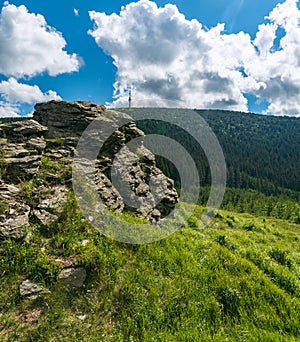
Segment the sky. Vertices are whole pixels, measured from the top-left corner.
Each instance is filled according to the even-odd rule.
[[[117,0],[71,0],[65,1],[12,0],[0,3],[0,117],[32,114],[34,103],[52,100],[76,101],[81,100],[104,104],[110,107],[128,106],[128,90],[132,90],[132,107],[151,106],[220,109],[254,112],[271,115],[300,116],[300,7],[297,0],[191,0],[157,1],[141,0],[136,2]]]

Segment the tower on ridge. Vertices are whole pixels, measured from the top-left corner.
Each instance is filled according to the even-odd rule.
[[[129,94],[128,98],[129,108],[131,108],[132,94],[131,87],[130,85],[129,91],[128,95]]]

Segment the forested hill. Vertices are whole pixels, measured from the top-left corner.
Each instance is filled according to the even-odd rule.
[[[209,124],[218,138],[225,154],[228,170],[228,186],[237,187],[253,187],[259,190],[268,191],[267,182],[273,183],[275,187],[282,187],[298,191],[300,190],[300,179],[299,175],[300,165],[300,118],[267,116],[248,113],[221,111],[214,111],[196,110]],[[253,185],[252,177],[256,179]],[[269,191],[274,192],[271,186]]]
[[[300,118],[267,116],[250,113],[216,110],[194,110],[207,121],[219,140],[225,156],[228,172],[227,186],[235,188],[254,189],[269,195],[287,194],[296,198],[300,195],[294,192],[300,192],[300,180],[299,176],[300,164]],[[172,125],[153,120],[144,120],[136,124],[147,133],[155,133],[167,135],[174,138],[186,147],[196,161],[201,176],[202,184],[209,184],[209,169],[206,158],[195,140],[183,131]],[[174,178],[178,177],[172,166],[161,159],[161,167]],[[134,117],[134,111],[145,111],[150,119],[152,110],[157,113],[157,109],[132,109],[121,109]],[[185,115],[186,110],[175,109],[177,115]],[[172,109],[159,109],[169,115],[172,116]]]

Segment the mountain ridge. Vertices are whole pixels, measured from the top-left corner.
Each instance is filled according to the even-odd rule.
[[[300,191],[300,181],[298,173],[300,166],[300,118],[271,116],[249,113],[215,110],[194,110],[206,121],[217,137],[224,152],[228,170],[227,185],[234,188],[255,189],[268,195],[277,195],[284,192],[284,188],[298,192]],[[201,179],[203,184],[209,184],[209,168],[205,156],[199,152],[201,148],[181,130],[170,126],[166,123],[158,123],[152,122],[136,122],[138,126],[147,134],[153,133],[165,135],[175,138],[188,150],[196,162],[199,170],[202,169]],[[150,120],[152,110],[164,112],[164,116],[172,115],[172,109],[142,108],[125,109],[120,110],[126,113],[137,111],[147,112]],[[171,168],[172,178],[176,180],[172,166],[161,163],[159,165],[164,172]],[[176,113],[181,113],[179,108]]]

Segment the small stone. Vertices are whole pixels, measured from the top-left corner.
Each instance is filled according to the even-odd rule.
[[[159,210],[155,209],[152,211],[152,217],[156,220],[158,220],[161,216],[161,214]]]
[[[20,286],[20,292],[21,296],[30,296],[43,293],[49,293],[49,290],[45,289],[42,284],[33,282],[29,280],[26,280],[22,282]]]
[[[57,221],[58,217],[58,216],[48,212],[48,211],[41,209],[39,210],[33,210],[33,213],[37,219],[38,219],[40,223],[44,225],[48,225],[52,223]]]
[[[0,221],[0,237],[3,238],[9,238],[18,239],[24,237],[26,233],[26,226],[28,225],[29,219],[28,217],[30,209],[28,206],[23,205],[23,208],[20,208],[18,213],[16,213],[11,217],[5,217],[5,219]]]
[[[72,287],[78,288],[83,286],[83,284],[86,278],[86,271],[83,267],[79,267],[77,268],[67,268],[62,270],[58,276],[58,280],[65,285]]]

